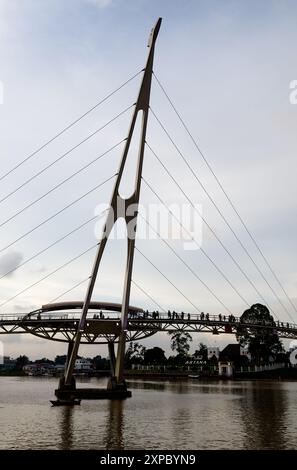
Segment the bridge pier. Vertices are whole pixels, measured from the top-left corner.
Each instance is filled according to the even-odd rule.
[[[131,392],[128,392],[126,383],[123,377],[123,370],[120,377],[117,374],[117,364],[119,360],[119,355],[121,352],[120,347],[120,343],[119,343],[117,352],[117,356],[115,355],[114,346],[114,342],[109,342],[108,344],[110,361],[111,375],[108,382],[107,386],[107,390],[111,391],[115,391],[122,392],[125,394],[128,393],[128,396],[131,396]]]
[[[66,398],[71,399],[71,393],[75,391],[76,389],[76,381],[74,376],[72,375],[70,383],[66,383],[66,373],[71,357],[73,351],[74,343],[73,341],[69,341],[68,343],[67,356],[65,364],[65,368],[63,376],[60,378],[59,383],[58,389],[55,391],[56,396],[58,396],[56,392],[59,390],[59,391],[67,393],[68,397]]]
[[[115,375],[116,365],[116,357],[114,347],[114,342],[110,341],[108,344],[108,348],[109,352],[111,373],[106,389],[92,388],[76,388],[76,382],[75,377],[71,374],[70,384],[66,379],[66,372],[73,353],[74,342],[69,342],[68,345],[67,357],[65,367],[65,374],[60,378],[58,387],[55,391],[55,394],[61,405],[64,401],[68,405],[70,401],[74,402],[74,400],[81,399],[124,399],[132,396],[132,392],[128,390],[124,379],[120,384]]]

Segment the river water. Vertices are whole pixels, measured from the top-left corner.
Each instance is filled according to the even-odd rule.
[[[69,407],[51,407],[49,401],[53,398],[58,379],[41,377],[0,377],[0,449],[192,449],[297,449],[297,383],[282,381],[189,381],[132,380],[128,382],[134,396],[124,401],[82,401],[81,406]],[[83,386],[93,386],[105,387],[106,379],[82,379]]]

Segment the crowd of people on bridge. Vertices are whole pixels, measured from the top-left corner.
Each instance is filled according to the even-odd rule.
[[[245,321],[240,317],[236,317],[231,314],[227,316],[222,314],[209,316],[211,314],[202,312],[199,314],[192,314],[183,312],[183,311],[179,313],[175,311],[168,310],[167,312],[159,312],[158,310],[150,312],[148,310],[144,311],[132,310],[128,312],[128,317],[131,319],[150,319],[187,320],[199,320],[205,322],[211,321],[231,323],[250,323]],[[253,324],[272,326],[278,328],[284,328],[288,329],[295,328],[297,327],[295,325],[284,322],[278,321],[267,322],[263,321],[253,321]],[[41,320],[41,314],[39,311],[36,315],[28,313],[27,319],[34,319]],[[100,312],[93,315],[93,319],[105,319],[105,315],[101,309]]]

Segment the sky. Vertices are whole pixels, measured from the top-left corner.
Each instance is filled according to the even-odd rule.
[[[269,1],[87,0],[0,0],[0,79],[3,102],[0,106],[0,133],[1,177],[70,123],[143,68],[146,60],[148,35],[159,16],[164,18],[156,45],[154,71],[187,124],[202,151],[268,259],[293,303],[297,306],[296,233],[296,128],[297,106],[290,102],[290,82],[297,79],[297,69],[295,57],[297,4],[293,1]],[[101,205],[109,203],[113,179],[50,221],[18,241],[17,239],[68,204],[116,173],[132,111],[131,107],[116,120],[45,171],[44,168],[135,102],[140,81],[139,74],[135,79],[64,134],[2,180],[0,190],[0,300],[2,313],[31,311],[50,301],[89,276],[95,254],[93,250],[23,293],[19,293],[77,255],[95,244],[98,225],[93,221],[22,266],[18,266],[100,212]],[[297,320],[297,313],[289,302],[249,238],[206,165],[154,80],[150,106],[166,128],[212,198],[286,308],[281,305],[157,122],[152,113],[149,118],[147,141],[195,204],[200,204],[205,219],[247,275],[249,283],[202,221],[195,228],[195,236],[202,237],[202,247],[250,305],[265,300],[277,317],[284,321]],[[183,293],[185,298],[136,252],[133,277],[163,308],[195,312],[187,297],[203,311],[213,314],[226,313],[221,305],[189,270],[160,240],[140,239],[136,244]],[[182,240],[168,240],[178,253],[226,306],[238,316],[248,307],[205,257],[202,250],[185,250]],[[121,302],[126,241],[114,239],[108,243],[94,293],[94,299]],[[182,207],[187,201],[148,149],[146,149],[143,176],[167,204]],[[2,336],[5,354],[15,356],[23,352],[33,358],[63,354],[66,346],[24,335]],[[193,336],[192,351],[202,341],[212,345],[222,345],[235,339],[229,336],[200,335]],[[30,207],[25,208],[71,175],[118,143],[116,148]],[[130,303],[149,309],[157,308],[151,300],[133,285]],[[123,194],[130,191],[138,140],[134,139]],[[146,346],[159,345],[169,354],[169,337],[163,333],[142,342]],[[159,202],[146,185],[142,183],[141,202],[146,210]],[[84,298],[86,283],[64,296],[60,300],[78,300]],[[80,350],[87,355],[106,354],[105,348],[92,346]],[[18,188],[41,170],[40,174],[15,192]]]

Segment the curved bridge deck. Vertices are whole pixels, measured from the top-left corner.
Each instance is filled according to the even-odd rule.
[[[160,331],[169,332],[181,330],[189,333],[234,334],[241,325],[251,329],[259,328],[276,330],[280,337],[293,339],[297,338],[297,324],[276,322],[272,324],[254,323],[241,323],[240,317],[217,315],[206,315],[182,313],[146,312],[136,309],[130,310],[127,328],[127,341],[139,340],[153,335]],[[31,334],[49,340],[66,342],[73,341],[76,333],[81,311],[45,311],[41,310],[27,314],[0,314],[0,334]],[[102,310],[88,313],[86,328],[81,342],[86,344],[99,343],[104,344],[111,341],[116,341],[120,331],[120,312],[110,309]]]

